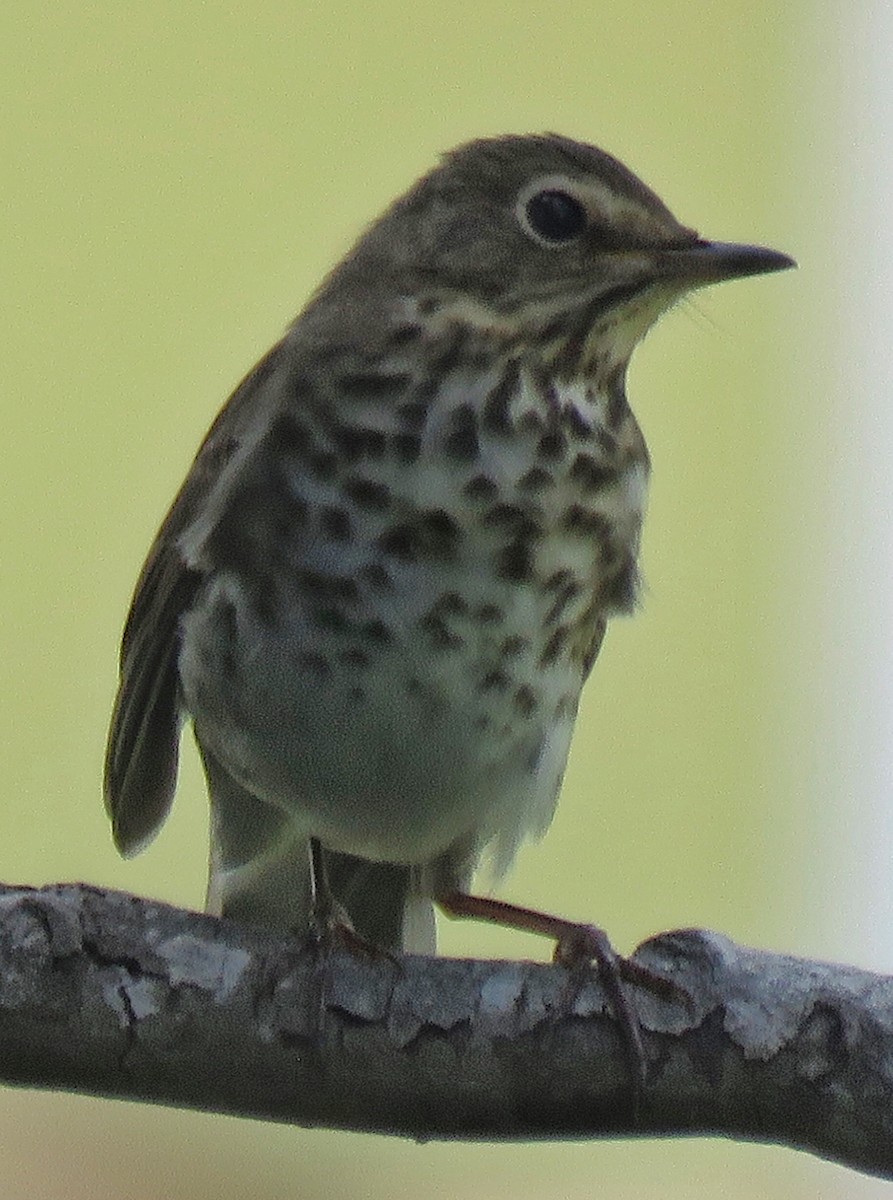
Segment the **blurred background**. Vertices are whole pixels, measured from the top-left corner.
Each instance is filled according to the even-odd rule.
[[[635,355],[628,388],[655,463],[644,549],[646,604],[635,620],[614,623],[588,689],[558,814],[546,840],[525,850],[501,895],[603,925],[623,951],[658,929],[706,925],[758,946],[893,971],[890,562],[893,551],[889,323],[893,306],[889,60],[893,18],[882,3],[748,0],[533,4],[523,0],[387,0],[364,13],[351,1],[58,0],[54,5],[5,4],[0,15],[2,407],[5,450],[0,482],[0,698],[4,797],[0,813],[0,878],[16,883],[84,880],[200,907],[205,881],[205,792],[189,745],[174,816],[149,852],[126,865],[115,857],[100,799],[101,765],[122,621],[143,556],[210,420],[240,377],[270,345],[360,229],[448,147],[476,135],[551,129],[602,145],[631,165],[685,221],[712,238],[761,242],[795,255],[800,271],[704,291],[669,315]],[[140,1200],[258,1197],[591,1197],[870,1197],[882,1186],[791,1151],[705,1140],[510,1146],[432,1145],[293,1128],[74,1097],[7,1090],[0,1094],[0,1195],[45,1200],[121,1195]],[[448,954],[546,957],[549,948],[508,933],[452,924],[441,931]]]

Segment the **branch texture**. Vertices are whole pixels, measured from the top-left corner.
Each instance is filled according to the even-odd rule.
[[[641,945],[634,960],[678,984],[689,1004],[633,989],[648,1058],[648,1081],[640,1105],[633,1111],[631,1080],[617,1027],[595,973],[529,963],[365,956],[336,947],[329,953],[250,928],[120,893],[79,885],[57,885],[41,889],[0,887],[0,1078],[4,1083],[105,1095],[295,1123],[432,1138],[506,1139],[713,1134],[785,1144],[893,1179],[893,980],[855,969],[750,950],[708,931],[665,933]]]

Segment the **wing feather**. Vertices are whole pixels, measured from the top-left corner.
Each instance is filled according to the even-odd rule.
[[[180,537],[200,516],[206,516],[214,491],[244,443],[256,437],[265,415],[258,411],[258,394],[282,361],[285,343],[279,343],[240,384],[213,424],[184,483],[154,541],[138,581],[122,637],[119,686],[111,721],[105,762],[104,795],[117,847],[125,855],[137,854],[157,832],[170,810],[176,785],[179,751],[179,736],[183,718],[178,667],[183,615],[189,610],[204,579],[204,571],[185,561]]]

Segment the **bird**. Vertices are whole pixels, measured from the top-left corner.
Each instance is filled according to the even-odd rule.
[[[104,794],[116,845],[126,857],[142,850],[161,828],[175,795],[182,725],[190,721],[206,774],[210,805],[209,912],[288,932],[338,927],[390,953],[435,951],[435,909],[551,935],[560,962],[607,957],[599,929],[471,892],[473,874],[484,861],[501,878],[524,840],[546,831],[557,803],[581,695],[612,617],[633,612],[639,595],[639,546],[649,473],[649,452],[625,394],[631,352],[663,313],[694,288],[795,266],[791,257],[761,246],[703,240],[617,159],[595,147],[549,132],[480,138],[451,150],[377,219],[325,279],[281,339],[237,387],[211,427],[147,555],[126,621],[105,765]]]

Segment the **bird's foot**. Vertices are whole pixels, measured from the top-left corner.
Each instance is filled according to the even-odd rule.
[[[624,984],[645,988],[663,1000],[690,1003],[691,997],[677,984],[618,954],[604,931],[597,926],[574,922],[542,912],[517,906],[487,897],[473,896],[456,891],[438,898],[438,905],[450,916],[484,920],[504,926],[553,938],[556,943],[553,961],[576,973],[594,963],[618,1024],[632,1079],[634,1113],[638,1113],[647,1079],[647,1061],[640,1022],[632,998]]]

